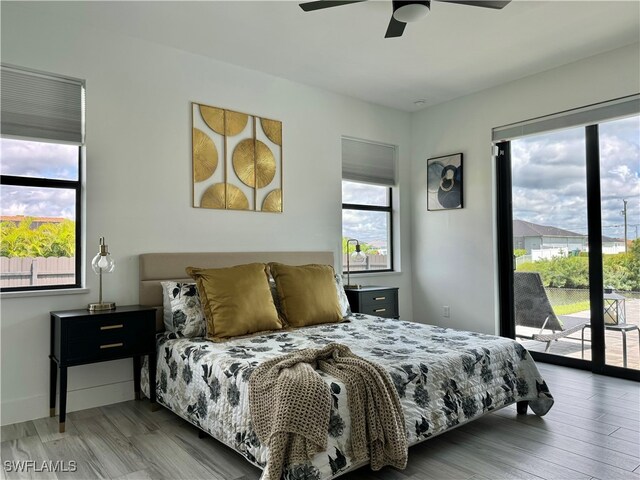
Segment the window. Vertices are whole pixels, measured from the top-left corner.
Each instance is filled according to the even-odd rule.
[[[350,271],[388,271],[393,270],[392,254],[392,209],[391,205],[392,193],[392,188],[386,186],[366,184],[342,180],[342,227],[343,268],[346,272],[347,264],[346,254],[352,254],[355,250],[355,242],[349,243],[349,249],[347,253],[347,239],[357,239],[366,257],[363,263],[350,262]]]
[[[393,270],[393,193],[396,182],[396,162],[395,147],[352,139],[342,138],[342,234],[343,270],[347,270],[347,255],[355,252],[355,242],[346,243],[350,239],[356,239],[366,256],[363,262],[350,262],[350,272],[376,272]]]
[[[84,82],[3,65],[1,71],[2,89],[0,155],[0,286],[2,291],[18,291],[81,287],[81,184],[82,149],[84,133]]]

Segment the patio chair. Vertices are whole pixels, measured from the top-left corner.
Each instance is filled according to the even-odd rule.
[[[540,276],[538,272],[514,272],[514,288],[515,320],[516,326],[539,328],[538,332],[530,336],[515,334],[517,336],[547,343],[545,352],[549,352],[553,341],[567,337],[573,333],[581,330],[582,349],[584,353],[584,329],[589,325],[590,319],[572,316],[556,316],[551,306]]]

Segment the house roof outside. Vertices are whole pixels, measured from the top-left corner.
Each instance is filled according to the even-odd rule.
[[[0,215],[0,222],[12,222],[17,224],[26,219],[27,218],[31,218],[34,223],[42,224],[47,223],[60,223],[68,219],[61,217],[41,217],[18,215]]]
[[[539,237],[543,236],[548,237],[568,237],[587,238],[587,235],[574,232],[556,227],[540,225],[525,221],[515,219],[513,222],[513,237]],[[601,241],[609,243],[624,243],[624,240],[605,236],[603,236]]]

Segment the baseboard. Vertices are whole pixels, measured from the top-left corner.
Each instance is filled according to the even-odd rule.
[[[67,398],[67,412],[69,412],[107,405],[133,399],[134,395],[133,380],[81,389],[68,391]],[[47,394],[3,401],[1,405],[0,422],[2,426],[45,417],[49,415],[49,400]]]

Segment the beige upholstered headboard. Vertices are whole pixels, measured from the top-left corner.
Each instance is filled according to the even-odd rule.
[[[221,268],[250,263],[258,262],[262,263],[277,262],[292,265],[301,265],[313,263],[334,265],[334,257],[333,252],[252,252],[204,253],[148,253],[139,255],[139,304],[158,307],[156,315],[156,325],[158,330],[164,330],[162,310],[163,299],[160,281],[169,280],[193,281],[185,274],[185,268],[191,266],[205,268]]]

